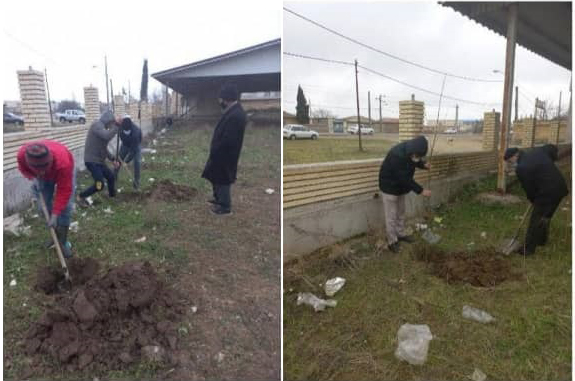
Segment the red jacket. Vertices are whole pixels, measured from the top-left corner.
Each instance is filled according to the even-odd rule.
[[[66,146],[54,141],[47,140],[33,142],[45,144],[53,156],[53,162],[51,167],[42,178],[41,180],[55,182],[56,188],[52,210],[52,214],[60,215],[67,205],[72,195],[74,169],[75,169],[73,156]],[[30,180],[36,178],[37,176],[26,163],[25,154],[26,148],[30,143],[24,145],[19,149],[17,157],[18,167],[23,176]]]

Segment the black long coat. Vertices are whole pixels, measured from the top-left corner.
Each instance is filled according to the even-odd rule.
[[[246,115],[240,104],[238,102],[223,114],[214,131],[211,143],[209,157],[202,175],[202,177],[208,180],[213,184],[222,185],[228,185],[235,182],[237,174],[237,167],[242,147],[245,128],[247,121]]]
[[[527,152],[521,152],[517,162],[516,172],[518,179],[526,193],[527,198],[533,203],[536,202],[542,203],[549,202],[555,202],[560,200],[568,194],[568,188],[565,179],[554,163],[557,158],[557,148],[553,145],[546,145]]]
[[[424,189],[413,179],[415,168],[425,169],[425,162],[422,160],[416,163],[412,161],[411,155],[415,154],[421,157],[426,155],[428,146],[427,141],[422,135],[413,139],[401,143],[393,147],[388,153],[380,168],[379,177],[379,184],[380,190],[384,193],[394,195],[404,195],[411,191],[420,194]]]

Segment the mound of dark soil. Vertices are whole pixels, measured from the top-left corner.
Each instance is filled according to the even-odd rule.
[[[488,287],[495,286],[507,280],[516,280],[520,278],[520,274],[514,271],[508,260],[493,249],[484,249],[471,252],[460,252],[448,253],[434,247],[428,246],[421,246],[416,249],[415,254],[416,258],[430,264],[433,274],[443,279],[449,283],[468,283],[475,286],[482,287]]]
[[[99,263],[92,258],[79,258],[75,257],[70,259],[66,260],[67,266],[74,285],[78,286],[84,284],[96,275],[99,269]],[[46,294],[52,294],[60,291],[61,286],[65,279],[64,272],[60,266],[52,266],[50,267],[43,267],[39,269],[37,273],[35,289],[43,292]]]
[[[149,191],[148,197],[153,200],[162,201],[174,202],[175,201],[187,201],[196,196],[197,192],[195,188],[177,184],[175,184],[169,180],[159,180],[156,184],[150,192]]]
[[[58,367],[71,371],[79,370],[104,371],[120,369],[131,363],[144,360],[162,363],[170,361],[171,355],[177,348],[177,323],[181,318],[184,306],[175,293],[168,290],[158,279],[154,270],[149,262],[130,262],[110,270],[100,277],[93,277],[79,287],[76,281],[71,293],[57,295],[53,303],[31,327],[26,334],[25,348],[28,355],[33,356],[40,364],[39,355],[49,355],[55,363],[54,372]],[[91,262],[87,262],[88,267],[92,268]]]

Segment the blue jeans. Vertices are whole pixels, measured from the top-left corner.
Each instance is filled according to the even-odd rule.
[[[90,171],[95,182],[96,183],[80,193],[80,197],[85,198],[99,191],[103,190],[104,184],[104,178],[107,182],[108,188],[108,192],[110,197],[114,197],[116,193],[115,184],[115,178],[114,174],[105,164],[99,163],[89,162],[85,163],[86,168]]]
[[[44,198],[48,212],[51,213],[53,204],[54,195],[56,187],[54,181],[48,181],[39,179],[39,189],[33,186],[32,190],[38,202],[38,207],[41,215],[43,215],[43,211],[39,199],[39,192],[41,192]],[[74,170],[72,182],[72,191],[70,197],[66,206],[59,216],[57,222],[58,226],[70,226],[71,220],[71,215],[74,203],[74,197],[76,186],[76,174]]]
[[[141,149],[139,145],[134,148],[132,148],[122,145],[119,151],[119,155],[122,160],[127,164],[134,160],[134,172],[133,177],[134,175],[133,184],[137,189],[140,185],[140,176],[142,156],[141,155]],[[118,175],[119,170],[115,170],[116,180]]]

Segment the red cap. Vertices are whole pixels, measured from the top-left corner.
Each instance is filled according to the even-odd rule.
[[[27,163],[31,170],[36,171],[45,171],[51,166],[53,161],[53,157],[50,151],[44,144],[40,143],[30,143],[26,148],[25,157]]]

